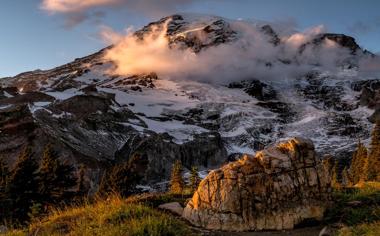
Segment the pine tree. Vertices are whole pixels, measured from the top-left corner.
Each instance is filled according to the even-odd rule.
[[[138,171],[135,169],[135,165],[141,161],[140,155],[133,155],[133,157],[127,162],[117,164],[112,167],[104,174],[99,187],[98,191],[98,195],[105,195],[109,193],[116,193],[122,196],[128,196],[136,192],[136,187],[137,183],[141,180],[142,176],[138,175]]]
[[[81,165],[79,169],[77,185],[77,193],[79,196],[83,196],[84,195],[86,191],[85,190],[85,166],[83,165]]]
[[[2,197],[5,192],[6,187],[8,182],[9,175],[9,171],[8,166],[3,157],[1,155],[0,157],[0,198],[2,198]]]
[[[380,179],[380,120],[377,120],[377,121],[374,128],[372,132],[371,141],[371,147],[369,156],[368,161],[368,180],[373,181],[379,181]]]
[[[192,192],[195,192],[199,184],[201,179],[200,178],[198,172],[198,168],[194,166],[193,166],[191,170],[190,183],[190,187]]]
[[[352,178],[349,173],[347,167],[345,167],[342,172],[342,182],[345,187],[352,187],[353,185]]]
[[[339,170],[338,161],[335,161],[334,165],[332,169],[331,181],[331,185],[332,187],[337,189],[341,188],[341,185],[339,181],[338,176]]]
[[[65,200],[64,194],[66,190],[76,185],[76,179],[73,174],[74,168],[70,165],[61,163],[58,158],[58,154],[52,149],[51,145],[47,145],[44,150],[39,171],[39,176],[40,184],[39,191],[41,199],[44,203],[57,203],[61,201]]]
[[[182,165],[180,161],[178,160],[173,164],[171,172],[170,188],[170,192],[176,194],[182,194],[184,189],[184,181],[182,175]]]
[[[6,193],[7,185],[8,185],[9,171],[8,167],[5,161],[1,155],[0,158],[0,221],[8,216],[9,212],[10,212],[9,205]]]
[[[364,182],[366,180],[368,173],[367,174],[368,170],[367,171],[368,165],[368,152],[366,147],[359,141],[358,146],[356,151],[354,152],[350,167],[349,172],[348,174],[351,176],[353,185],[354,185],[360,182]]]
[[[322,164],[325,171],[328,176],[328,178],[332,179],[333,171],[335,162],[333,157],[331,156],[324,156],[326,157],[322,160]]]
[[[9,182],[6,192],[9,199],[12,199],[13,212],[13,217],[21,221],[27,219],[27,214],[30,208],[34,202],[38,202],[38,185],[39,185],[37,177],[38,165],[36,161],[32,157],[32,153],[30,147],[25,147],[19,156],[14,168],[10,173]]]

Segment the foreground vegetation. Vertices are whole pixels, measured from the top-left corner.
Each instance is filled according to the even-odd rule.
[[[85,235],[118,236],[116,235],[131,236],[150,235],[154,236],[165,235],[194,235],[186,224],[172,216],[151,207],[146,202],[133,199],[123,199],[116,196],[112,196],[105,200],[100,200],[95,203],[76,207],[72,207],[62,210],[55,210],[48,216],[40,220],[35,220],[25,229],[11,231],[5,235],[9,236],[40,235],[52,236],[57,235]]]
[[[6,210],[1,206],[0,217],[8,228],[17,227],[17,229],[7,231],[4,235],[12,236],[21,235],[124,235],[169,235],[195,235],[194,231],[187,224],[173,216],[157,209],[160,204],[171,202],[178,202],[184,206],[198,185],[200,180],[196,167],[192,168],[188,184],[183,179],[183,169],[179,160],[173,164],[170,182],[170,192],[165,194],[141,194],[130,197],[134,192],[134,188],[140,177],[133,170],[133,163],[137,155],[125,164],[112,166],[104,176],[100,185],[100,190],[97,195],[98,200],[91,199],[91,203],[82,200],[84,185],[81,170],[75,177],[72,166],[59,162],[57,153],[47,146],[42,157],[41,163],[37,163],[28,147],[22,152],[14,168],[10,170],[5,163],[0,162],[0,205],[8,206]],[[341,236],[346,235],[353,236],[360,235],[374,236],[380,235],[380,123],[377,123],[372,134],[371,146],[368,150],[360,141],[358,147],[350,163],[339,169],[339,163],[327,159],[323,164],[332,171],[332,184],[335,189],[333,196],[334,204],[325,214],[324,224],[334,226],[336,235]],[[78,205],[61,207],[67,203],[72,204],[76,201]],[[111,193],[119,193],[108,196]]]
[[[368,236],[375,236],[380,235],[380,182],[366,182],[360,187],[341,189],[335,191],[333,196],[334,198],[334,203],[332,208],[327,211],[325,219],[325,223],[331,225],[337,225],[341,228],[337,231],[337,235],[342,236],[348,235],[357,236],[367,235]]]
[[[356,226],[350,227],[345,227],[339,231],[338,236],[376,236],[380,235],[380,221],[378,221],[373,223],[367,224],[361,224]]]

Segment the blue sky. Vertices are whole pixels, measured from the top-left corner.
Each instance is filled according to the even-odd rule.
[[[329,31],[339,33],[344,33],[355,37],[361,46],[374,52],[380,52],[380,1],[374,0],[364,0],[360,1],[350,0],[267,0],[182,0],[183,4],[177,4],[163,12],[164,6],[159,12],[154,10],[155,5],[149,6],[149,0],[144,0],[147,10],[140,8],[133,9],[126,5],[112,8],[100,7],[86,13],[91,15],[101,11],[98,18],[90,17],[72,28],[64,27],[65,21],[69,18],[64,14],[50,14],[40,8],[41,0],[2,0],[0,10],[0,77],[9,76],[30,70],[39,69],[46,69],[66,63],[78,57],[85,56],[98,50],[105,46],[98,36],[100,25],[107,25],[117,30],[121,30],[132,25],[137,28],[162,15],[178,12],[191,12],[218,15],[233,19],[241,18],[246,19],[256,19],[270,21],[287,21],[295,23],[299,30],[322,24],[326,26]]]

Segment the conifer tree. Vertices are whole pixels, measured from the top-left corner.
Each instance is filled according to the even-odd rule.
[[[328,175],[331,181],[332,177],[334,170],[333,171],[335,162],[332,156],[325,156],[322,161],[322,164],[324,169]]]
[[[332,169],[331,180],[331,185],[332,187],[337,189],[341,188],[341,185],[338,178],[339,169],[338,165],[338,161],[335,161],[334,165]]]
[[[198,172],[198,168],[194,166],[193,166],[191,170],[190,183],[190,187],[192,192],[195,192],[199,184],[201,179],[200,178]]]
[[[139,182],[141,178],[136,171],[133,166],[133,165],[137,163],[134,163],[139,161],[139,155],[134,155],[128,162],[120,163],[116,164],[112,167],[104,174],[99,187],[98,192],[99,195],[105,195],[109,193],[116,193],[122,196],[128,196],[136,192],[136,186],[138,182]]]
[[[9,176],[9,171],[8,166],[3,157],[1,155],[0,158],[0,197],[1,199],[5,191],[7,184]]]
[[[84,196],[85,190],[85,166],[83,165],[81,165],[79,169],[77,185],[77,191],[78,195],[82,196],[83,194]]]
[[[7,201],[10,201],[7,198],[6,192],[5,192],[7,188],[9,175],[9,170],[7,165],[5,161],[1,155],[0,158],[0,220],[7,217],[9,213],[9,207],[10,207]]]
[[[14,168],[13,169],[10,174],[8,187],[7,188],[6,193],[9,199],[12,199],[13,203],[12,202],[13,210],[12,212],[14,217],[21,221],[27,219],[27,214],[30,208],[34,202],[38,202],[38,185],[39,185],[37,177],[38,166],[37,162],[33,159],[32,154],[30,147],[25,147],[19,156]]]
[[[379,181],[380,179],[380,120],[377,120],[377,121],[374,128],[372,132],[370,152],[368,162],[368,180],[373,181]]]
[[[352,184],[354,185],[360,182],[364,182],[367,178],[368,173],[368,152],[366,147],[359,141],[358,146],[356,151],[354,152],[349,171],[348,175],[349,174],[350,175],[352,180]]]
[[[44,203],[57,203],[60,201],[64,200],[64,194],[66,190],[76,185],[76,179],[73,174],[74,168],[70,165],[61,163],[58,158],[58,154],[52,149],[51,145],[47,145],[44,150],[39,171],[39,178],[40,182],[39,191],[41,198]]]
[[[180,160],[176,160],[172,167],[171,173],[170,188],[170,192],[176,194],[182,194],[184,189],[184,181],[182,175],[182,165]]]
[[[345,187],[352,187],[353,185],[352,178],[349,173],[347,167],[345,167],[342,172],[342,182]]]

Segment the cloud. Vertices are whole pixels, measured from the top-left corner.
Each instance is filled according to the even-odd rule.
[[[281,36],[282,44],[279,46],[273,45],[266,34],[262,32],[260,28],[242,21],[231,22],[231,27],[240,34],[238,40],[202,50],[198,53],[194,53],[191,49],[185,49],[169,45],[166,31],[168,22],[161,28],[157,27],[153,28],[151,33],[145,35],[143,40],[137,38],[130,29],[125,35],[112,31],[109,27],[102,30],[102,37],[109,43],[113,43],[114,47],[107,51],[104,58],[107,61],[113,61],[116,67],[112,69],[109,73],[128,76],[147,73],[156,72],[159,76],[174,79],[186,79],[206,81],[212,83],[226,83],[246,79],[257,78],[267,80],[292,79],[312,69],[317,65],[327,70],[336,70],[336,63],[351,56],[348,50],[341,47],[331,40],[324,40],[318,48],[312,46],[306,47],[302,54],[299,53],[299,46],[308,41],[324,30],[324,26],[319,26],[309,29],[304,32]],[[293,60],[290,64],[283,63],[278,60]],[[208,40],[199,31],[199,39]],[[197,35],[197,31],[192,33]]]
[[[355,34],[367,34],[379,29],[380,23],[380,17],[378,17],[368,22],[361,21],[361,20],[353,22],[352,24],[347,27],[347,30]]]
[[[90,13],[95,9],[96,9],[103,14],[105,9],[118,7],[118,9],[124,9],[139,14],[150,17],[160,17],[164,15],[172,13],[182,6],[187,5],[200,0],[42,0],[41,8],[51,14],[63,14],[66,19],[65,26],[74,26],[90,18],[96,18],[98,15]],[[102,11],[98,10],[102,8]]]
[[[87,20],[87,19],[91,19],[93,23],[97,24],[97,25],[101,24],[102,20],[105,16],[105,13],[101,11],[97,11],[89,13],[84,13],[80,12],[67,14],[65,18],[63,26],[67,29],[70,29]]]
[[[380,75],[380,53],[375,53],[373,57],[364,57],[359,61],[359,65],[361,69],[362,74],[365,76],[370,76],[379,77]]]
[[[368,33],[372,31],[373,27],[372,23],[365,23],[361,21],[357,21],[352,24],[348,26],[347,30],[353,33],[357,33],[362,34]]]
[[[123,2],[122,0],[43,0],[41,6],[41,8],[51,13],[75,13],[82,12],[89,9],[94,7],[107,6],[111,6],[117,4],[119,4]]]

